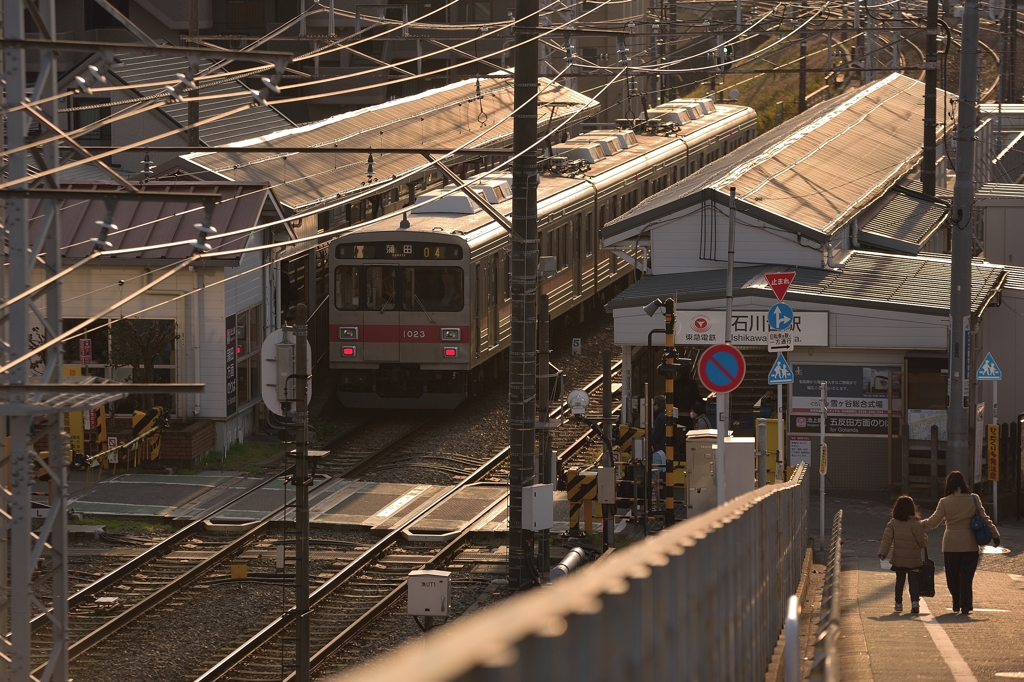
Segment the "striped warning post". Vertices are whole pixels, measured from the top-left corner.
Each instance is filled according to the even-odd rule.
[[[597,477],[596,472],[585,472],[579,469],[569,469],[567,473],[568,498],[570,505],[570,533],[579,534],[580,528],[580,514],[581,510],[585,511],[585,525],[586,533],[590,534],[593,529],[593,502],[597,495]]]

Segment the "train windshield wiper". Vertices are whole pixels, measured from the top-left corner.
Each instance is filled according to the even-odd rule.
[[[393,300],[395,296],[395,292],[392,292],[391,296],[386,300],[381,309],[379,312],[383,314],[387,308],[387,307]]]
[[[419,298],[414,292],[413,295],[413,300],[419,305],[422,310],[426,315],[429,321],[433,324],[435,324],[435,322],[425,307],[425,306]]]

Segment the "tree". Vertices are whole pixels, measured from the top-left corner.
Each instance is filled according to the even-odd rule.
[[[132,367],[132,383],[160,383],[163,378],[157,370],[157,365],[173,364],[174,346],[175,341],[180,338],[174,320],[157,320],[134,318],[124,318],[112,324],[111,342],[112,364]],[[152,394],[138,395],[134,408],[146,410],[153,406],[154,398]]]

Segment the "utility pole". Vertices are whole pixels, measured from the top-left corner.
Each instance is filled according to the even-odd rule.
[[[612,416],[611,355],[611,351],[606,349],[602,354],[603,387],[602,406],[602,427],[604,434],[602,465],[608,469],[614,466],[611,446],[614,436],[615,423]],[[602,527],[603,547],[605,551],[614,546],[614,520],[615,504],[602,504]]]
[[[799,62],[798,95],[798,112],[806,111],[807,105],[807,43],[806,36],[802,34],[799,46],[799,53],[800,57]]]
[[[973,232],[972,206],[974,197],[973,178],[977,100],[977,84],[979,49],[979,23],[978,0],[965,0],[963,16],[956,157],[956,177],[949,222],[952,235],[950,307],[950,392],[947,416],[948,431],[947,454],[947,470],[960,470],[972,481],[968,453],[968,412],[970,396],[970,362],[968,346],[971,329],[971,267]]]
[[[20,682],[34,680],[31,657],[33,646],[31,620],[42,604],[52,634],[36,642],[36,650],[47,650],[45,670],[37,677],[63,682],[68,679],[67,471],[63,414],[27,392],[13,393],[0,405],[0,420],[8,420],[9,447],[0,483],[6,514],[0,514],[5,579],[0,586],[0,678]],[[30,239],[27,198],[7,197],[4,226],[7,238],[5,266],[9,298],[28,290],[35,278],[55,278],[61,270],[59,199],[43,200],[41,216]],[[31,335],[34,326],[50,338],[63,330],[60,281],[49,284],[38,296],[25,297],[9,306],[9,319],[0,332],[7,350],[0,349],[3,362],[26,358],[1,377],[5,385],[26,386],[31,376]],[[51,50],[38,50],[38,77],[32,89],[32,109],[7,112],[4,139],[5,149],[21,147],[27,142],[30,115],[51,124],[57,123],[57,54]],[[27,18],[32,14],[33,31],[44,37],[56,37],[56,10],[54,0],[37,0],[29,13],[23,0],[2,0],[3,39],[24,40]],[[28,100],[26,52],[21,48],[3,48],[4,105],[12,109]],[[38,466],[49,471],[53,497],[40,527],[33,529],[32,486]],[[63,351],[60,343],[43,355],[40,382],[63,383]],[[11,179],[27,178],[27,150],[7,155],[6,175]],[[35,162],[48,169],[59,166],[57,143],[44,144]],[[44,463],[34,447],[45,436],[50,457]],[[32,429],[35,418],[44,419],[42,428]],[[28,181],[11,189],[28,189]],[[59,181],[56,174],[49,176],[56,187]],[[105,399],[84,408],[94,408]]]
[[[187,122],[189,126],[187,133],[187,144],[191,147],[200,147],[199,129],[197,125],[200,119],[199,102],[194,101],[190,98],[187,105]],[[194,47],[197,43],[195,41],[199,35],[199,0],[189,0],[189,35],[192,39],[189,43],[190,47]],[[197,93],[189,93],[193,95]]]
[[[938,7],[938,0],[927,0],[926,21],[926,38],[925,42],[926,54],[924,67],[925,73],[924,128],[921,170],[922,190],[924,194],[934,197],[937,183],[936,175],[937,79],[938,72],[937,63]]]
[[[294,415],[299,421],[296,439],[296,464],[293,482],[296,488],[296,577],[295,581],[296,599],[296,678],[298,682],[309,682],[310,669],[309,584],[309,486],[312,480],[309,475],[307,431],[308,422],[307,365],[308,308],[303,302],[296,305],[296,320],[294,328],[296,336],[295,363],[296,398]]]
[[[509,369],[509,424],[510,436],[509,467],[509,578],[511,587],[518,588],[532,581],[531,563],[533,559],[531,533],[522,528],[522,488],[534,475],[536,410],[537,276],[538,251],[537,222],[537,194],[538,172],[535,148],[537,137],[538,49],[535,37],[537,29],[538,0],[517,0],[514,92],[513,165],[513,207],[511,243],[511,331]]]
[[[675,426],[676,426],[674,397],[675,385],[675,365],[676,354],[674,337],[675,317],[675,300],[668,297],[665,301],[665,350],[664,354],[665,374],[665,444],[666,476],[671,472],[671,480],[667,480],[666,491],[666,504],[665,523],[666,527],[675,523],[675,486],[679,477],[674,473],[677,458]]]
[[[540,484],[551,484],[555,482],[555,461],[551,451],[550,396],[550,320],[548,295],[538,294],[538,321],[539,325],[538,342],[538,416],[543,421],[538,437],[538,448],[540,455]],[[547,573],[550,569],[550,529],[542,529],[538,536],[538,562],[541,576],[546,578]]]

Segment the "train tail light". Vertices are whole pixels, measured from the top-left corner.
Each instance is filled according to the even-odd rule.
[[[356,354],[356,350],[354,346],[343,346],[341,353],[343,357],[354,357]]]
[[[457,357],[458,353],[458,347],[444,347],[443,352],[445,357],[452,358]]]

